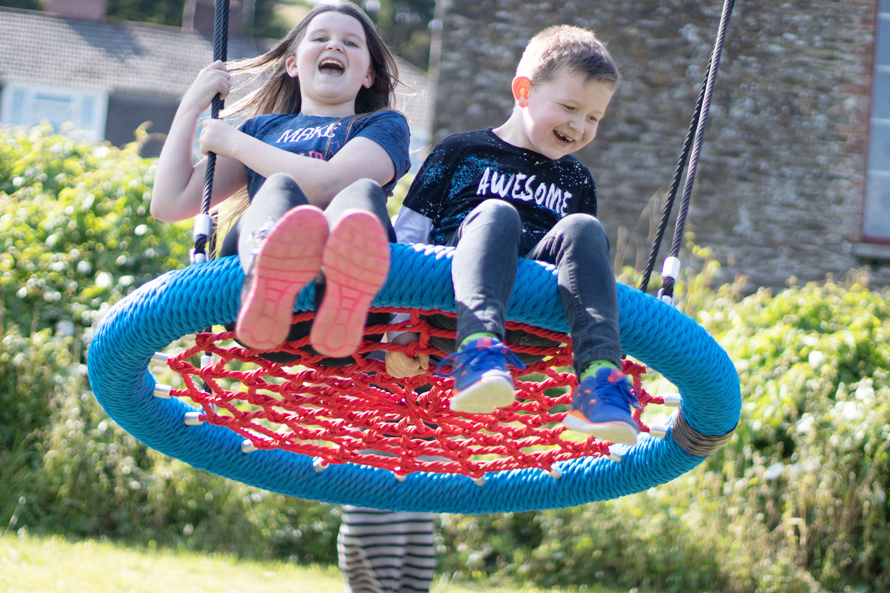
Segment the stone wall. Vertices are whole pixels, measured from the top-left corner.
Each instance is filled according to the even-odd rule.
[[[865,177],[876,0],[794,1],[740,0],[735,3],[704,142],[687,227],[698,245],[713,247],[721,256],[726,281],[738,273],[750,277],[749,286],[783,287],[792,275],[803,281],[842,276],[871,262],[854,257],[853,250],[860,238]],[[601,218],[608,229],[617,261],[641,269],[648,253],[650,232],[657,218],[690,121],[720,18],[721,4],[718,0],[545,1],[511,0],[448,0],[444,21],[434,134],[436,141],[457,131],[500,125],[513,109],[509,83],[525,43],[537,31],[552,24],[569,23],[591,28],[607,43],[624,77],[595,141],[577,155],[590,168],[598,182]],[[888,270],[877,265],[870,270],[873,285],[890,283]],[[660,254],[669,251],[673,221]]]

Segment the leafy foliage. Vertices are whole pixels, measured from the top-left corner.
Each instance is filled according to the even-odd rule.
[[[886,591],[890,586],[887,573],[890,544],[887,491],[890,486],[890,457],[887,443],[890,436],[890,293],[855,284],[846,286],[830,282],[793,286],[774,296],[766,289],[741,300],[733,286],[707,291],[706,279],[717,270],[706,251],[696,250],[706,263],[696,282],[690,282],[680,306],[696,316],[736,362],[743,389],[743,416],[732,440],[697,469],[673,482],[634,496],[570,509],[493,517],[447,517],[442,521],[449,569],[508,579],[532,580],[543,586],[594,583],[668,591]]]
[[[0,6],[7,6],[7,7],[33,10],[40,10],[41,8],[42,0],[0,0]]]
[[[181,26],[182,22],[185,0],[107,0],[106,15],[109,20],[144,22],[173,26]]]
[[[477,516],[441,516],[441,570],[476,579],[555,586],[584,583],[663,591],[884,591],[890,589],[890,539],[887,491],[890,486],[890,293],[852,282],[793,285],[775,295],[765,289],[742,299],[737,286],[710,287],[719,270],[710,251],[690,246],[689,258],[697,268],[683,271],[679,307],[714,335],[736,363],[743,389],[742,419],[731,441],[695,470],[670,483],[635,496],[562,510]],[[186,262],[189,226],[160,224],[146,214],[155,161],[139,158],[136,144],[120,149],[75,141],[41,129],[0,132],[0,520],[17,528],[87,537],[108,536],[136,543],[308,561],[334,562],[338,508],[261,491],[199,471],[147,449],[109,420],[90,393],[83,359],[92,326],[110,305],[143,282]],[[404,195],[406,182],[397,191],[393,205]],[[659,393],[658,379],[646,388]]]
[[[367,0],[360,4],[374,21],[389,44],[396,48],[398,55],[420,69],[426,71],[429,67],[431,35],[430,28],[435,13],[435,0]]]
[[[0,137],[0,249],[0,287],[7,318],[32,331],[48,328],[62,328],[64,334],[89,328],[107,305],[158,274],[179,267],[187,260],[188,242],[186,227],[164,225],[149,217],[148,210],[153,177],[152,162],[139,156],[136,142],[121,150],[51,134],[49,128],[30,131],[16,130]]]

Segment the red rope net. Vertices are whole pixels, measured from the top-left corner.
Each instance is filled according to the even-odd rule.
[[[390,470],[398,476],[417,471],[463,474],[477,479],[487,472],[527,468],[551,471],[555,463],[579,457],[609,455],[609,444],[566,430],[561,421],[569,407],[576,379],[571,368],[571,348],[566,335],[521,324],[508,323],[508,329],[518,329],[559,343],[558,347],[546,348],[509,344],[515,352],[543,357],[520,371],[512,367],[518,401],[491,414],[467,414],[450,411],[452,378],[434,374],[434,362],[426,374],[406,379],[395,379],[387,374],[380,352],[401,349],[412,355],[419,352],[442,358],[446,354],[430,344],[430,337],[454,338],[454,332],[433,327],[423,317],[439,312],[412,310],[410,319],[399,324],[368,326],[365,336],[381,336],[386,332],[412,331],[421,334],[418,342],[406,346],[365,340],[347,366],[326,367],[319,364],[322,358],[302,351],[309,338],[287,343],[279,350],[301,356],[291,364],[276,364],[257,356],[261,351],[247,349],[234,342],[234,332],[196,334],[196,345],[167,360],[170,367],[183,378],[184,388],[171,390],[171,395],[190,399],[200,406],[198,420],[229,428],[248,440],[257,449],[281,449],[317,458],[318,468],[329,464],[356,463]],[[641,386],[645,367],[625,359],[623,371],[632,379],[635,393],[642,405],[665,403],[663,398],[650,396]],[[214,355],[214,363],[195,367],[189,360],[205,353]],[[294,315],[294,323],[312,318],[311,312]],[[643,432],[650,429],[640,421],[642,410],[633,412]],[[375,309],[394,313],[397,309]]]

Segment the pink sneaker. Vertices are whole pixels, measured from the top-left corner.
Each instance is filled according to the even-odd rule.
[[[236,326],[236,334],[240,342],[251,348],[270,350],[280,346],[286,339],[290,329],[296,295],[307,283],[315,278],[321,266],[323,252],[328,233],[328,223],[321,210],[312,205],[303,205],[290,210],[266,232],[255,252],[251,268],[247,272],[241,298],[241,307]]]
[[[324,298],[316,313],[310,336],[311,345],[321,354],[332,357],[350,356],[362,342],[369,306],[387,277],[390,260],[389,243],[385,232],[376,216],[367,211],[353,210],[347,212],[335,225],[326,244],[322,258],[326,285]]]

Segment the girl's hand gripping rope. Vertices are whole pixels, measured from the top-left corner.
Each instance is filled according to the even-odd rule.
[[[228,95],[231,89],[231,75],[222,61],[216,61],[202,69],[183,97],[180,107],[202,112],[210,106],[213,99],[218,93],[223,101]]]

